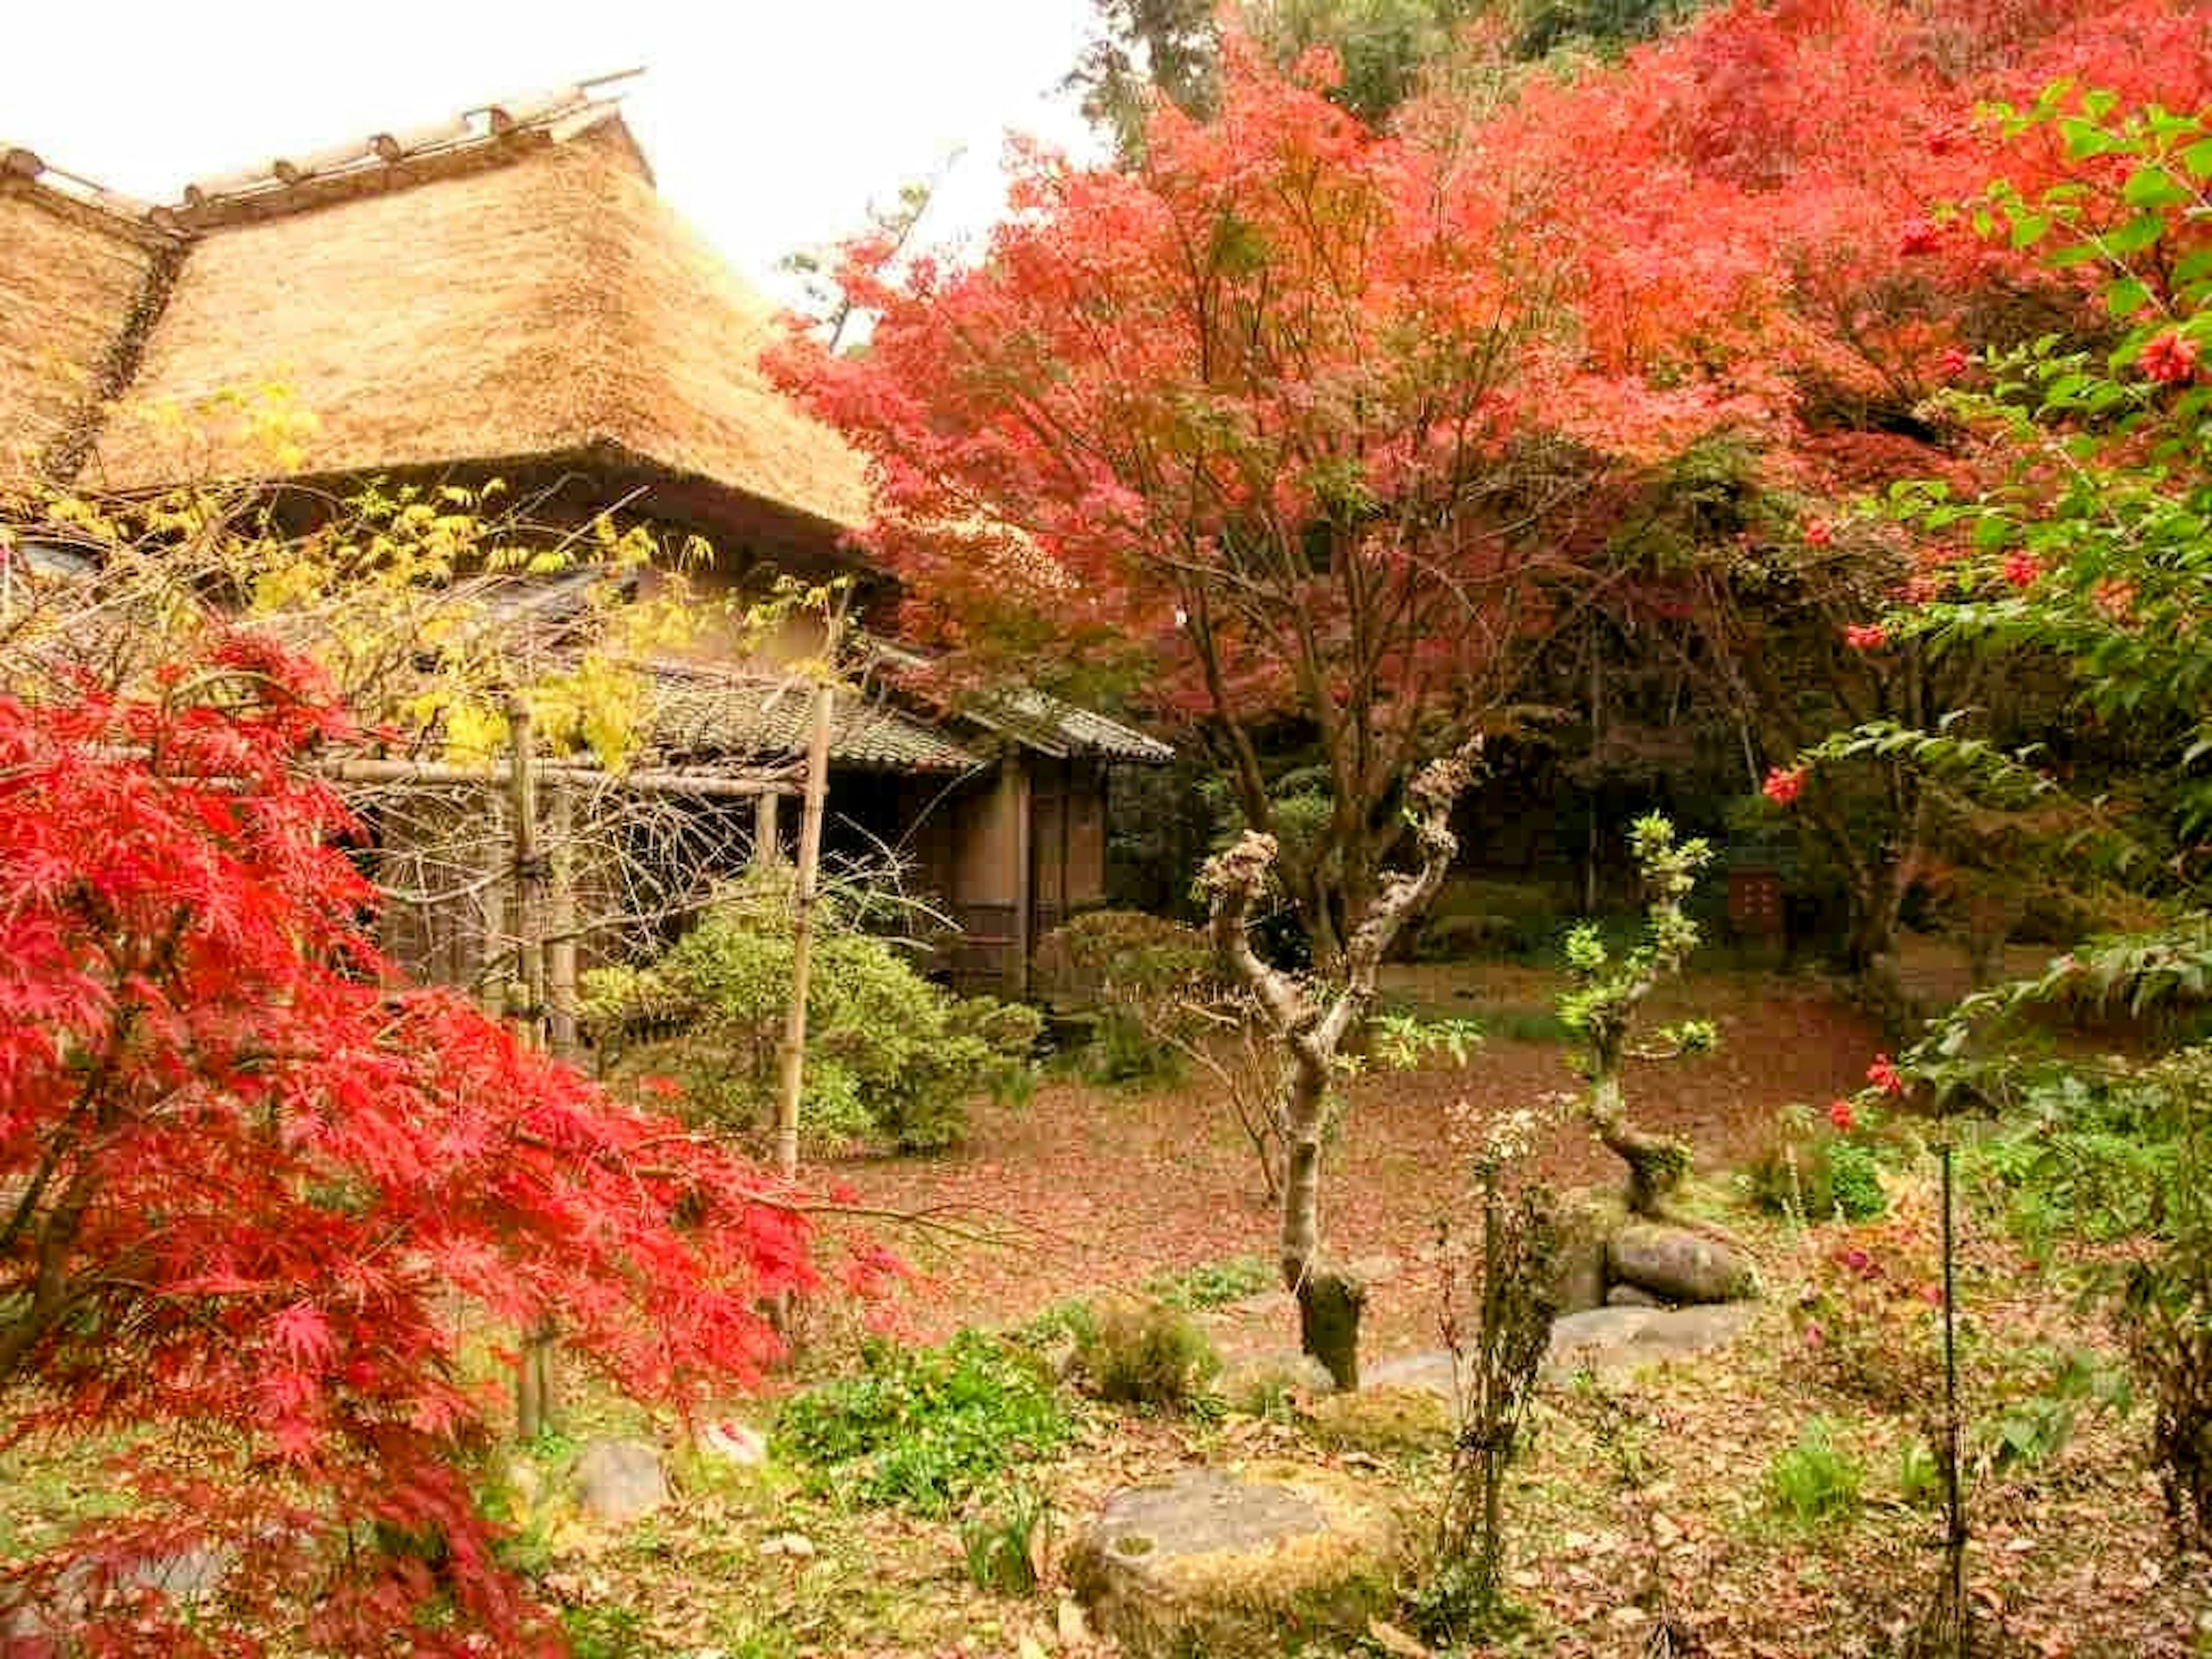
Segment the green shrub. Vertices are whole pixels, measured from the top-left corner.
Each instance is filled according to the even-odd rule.
[[[639,1659],[662,1651],[660,1644],[653,1639],[644,1616],[634,1609],[613,1606],[586,1605],[562,1608],[560,1620],[569,1652],[577,1659]]]
[[[1798,1526],[1809,1528],[1848,1516],[1857,1510],[1863,1476],[1856,1462],[1833,1444],[1833,1426],[1826,1418],[1814,1418],[1805,1425],[1796,1444],[1775,1455],[1767,1476],[1767,1495],[1771,1506]]]
[[[2093,1079],[2069,1074],[2029,1090],[2023,1110],[1971,1146],[1965,1165],[2018,1241],[2042,1257],[2061,1239],[2106,1243],[2158,1233],[2176,1208],[2179,1158],[2177,1102],[2168,1091],[2129,1079]]]
[[[960,1533],[969,1577],[980,1589],[1007,1595],[1027,1596],[1035,1594],[1039,1583],[1042,1557],[1049,1550],[1052,1516],[1048,1503],[1033,1487],[1016,1483],[977,1506],[961,1523]]]
[[[1541,886],[1462,877],[1449,878],[1429,908],[1411,945],[1415,960],[1533,959],[1548,953],[1562,933],[1565,909],[1554,892]]]
[[[1873,1148],[1849,1139],[1837,1138],[1826,1146],[1833,1211],[1847,1221],[1866,1221],[1881,1216],[1887,1209],[1887,1198],[1879,1177],[1879,1162]]]
[[[1116,1403],[1181,1408],[1200,1398],[1221,1366],[1212,1344],[1183,1311],[1155,1303],[1113,1304],[1097,1312],[1092,1331],[1078,1340],[1078,1364],[1084,1378],[1102,1398]]]
[[[1815,1224],[1838,1218],[1858,1222],[1878,1218],[1887,1210],[1887,1199],[1879,1177],[1881,1158],[1874,1146],[1841,1133],[1802,1106],[1792,1106],[1778,1113],[1775,1123],[1743,1171],[1755,1204],[1768,1212]]]
[[[1897,1473],[1899,1496],[1905,1504],[1915,1508],[1933,1509],[1943,1500],[1944,1493],[1941,1467],[1935,1452],[1925,1439],[1915,1436],[1899,1448]]]
[[[1035,1077],[1031,1054],[1042,1024],[1035,1010],[986,998],[957,1000],[922,977],[888,941],[862,930],[851,905],[826,901],[819,912],[809,993],[807,1054],[799,1114],[802,1133],[820,1142],[877,1138],[905,1151],[939,1149],[960,1139],[974,1097],[1024,1098]],[[592,975],[592,1019],[602,1026],[639,1007],[687,1010],[691,1026],[667,1058],[694,1115],[728,1129],[763,1127],[773,1101],[794,959],[787,874],[769,871],[749,876],[649,970]]]
[[[913,1351],[876,1341],[864,1350],[865,1370],[792,1397],[779,1414],[774,1438],[780,1452],[821,1467],[836,1485],[865,1503],[900,1506],[925,1515],[943,1516],[1015,1463],[1051,1454],[1066,1441],[1071,1427],[1049,1379],[1034,1355],[980,1333],[964,1331],[939,1348]]]
[[[1039,949],[1040,973],[1062,995],[1095,1006],[1091,1038],[1083,1055],[1086,1074],[1094,1081],[1114,1085],[1167,1085],[1179,1081],[1183,1073],[1183,1043],[1199,1037],[1206,1024],[1198,1012],[1218,996],[1211,945],[1198,930],[1139,912],[1103,908],[1073,919],[1043,939]]]
[[[2124,1413],[2133,1407],[2132,1389],[2126,1373],[2107,1366],[2093,1350],[2079,1349],[2063,1353],[2041,1352],[2042,1371],[2033,1391],[2006,1401],[1997,1410],[1973,1423],[1968,1437],[1967,1455],[1983,1471],[1998,1475],[2039,1468],[2058,1455],[2070,1443],[2083,1412],[2107,1409]]]

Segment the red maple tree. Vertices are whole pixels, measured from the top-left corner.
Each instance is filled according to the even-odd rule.
[[[509,1652],[555,1644],[548,1621],[496,1559],[466,1473],[495,1401],[463,1376],[456,1329],[463,1307],[518,1327],[555,1317],[567,1346],[638,1397],[684,1407],[712,1384],[744,1383],[778,1348],[759,1299],[814,1283],[804,1218],[750,1165],[668,1121],[630,1110],[449,994],[398,989],[362,926],[374,895],[341,849],[348,816],[301,761],[347,730],[314,671],[264,646],[233,641],[169,667],[141,695],[90,686],[31,703],[0,696],[0,1389],[11,1440],[135,1431],[118,1464],[133,1500],[119,1518],[90,1524],[0,1590],[0,1649],[38,1652],[60,1628],[95,1653],[252,1650],[256,1621],[322,1651]],[[234,1621],[194,1629],[144,1589],[152,1565],[190,1551],[219,1561]]]

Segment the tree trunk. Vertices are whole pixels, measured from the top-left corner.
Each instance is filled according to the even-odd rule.
[[[1628,1120],[1618,1073],[1601,1073],[1593,1085],[1589,1109],[1590,1121],[1601,1143],[1626,1164],[1628,1170],[1625,1194],[1631,1213],[1648,1218],[1661,1218],[1670,1199],[1687,1177],[1692,1162],[1690,1148],[1679,1139],[1639,1129]]]
[[[1365,1295],[1364,1284],[1345,1273],[1316,1266],[1309,1268],[1296,1289],[1302,1352],[1326,1367],[1339,1390],[1351,1393],[1359,1387],[1358,1354],[1359,1331]]]
[[[1209,932],[1223,961],[1254,998],[1291,1059],[1282,1121],[1285,1146],[1279,1260],[1285,1284],[1298,1299],[1302,1347],[1328,1367],[1341,1388],[1356,1387],[1358,1328],[1363,1295],[1358,1285],[1322,1267],[1319,1217],[1319,1169],[1329,1086],[1346,1042],[1356,1035],[1374,1000],[1377,969],[1392,940],[1440,887],[1457,846],[1448,825],[1451,807],[1471,774],[1480,740],[1424,769],[1407,788],[1408,809],[1422,861],[1417,872],[1383,878],[1342,940],[1342,975],[1326,1003],[1315,999],[1313,981],[1263,963],[1252,948],[1246,926],[1276,859],[1275,839],[1251,830],[1207,864],[1200,879],[1211,900]]]

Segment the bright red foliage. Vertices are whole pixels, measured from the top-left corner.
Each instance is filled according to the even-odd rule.
[[[2111,274],[2087,265],[2076,294],[2056,285],[2035,251],[1978,236],[1951,211],[2002,177],[2030,200],[2063,179],[2106,186],[2108,161],[2070,161],[2055,134],[2009,142],[1977,112],[1990,100],[2025,104],[2061,76],[2113,91],[2124,104],[2198,108],[2212,91],[2212,10],[2163,0],[1736,0],[1630,55],[1619,72],[1534,82],[1462,141],[1525,174],[1573,182],[1549,197],[1546,210],[1572,251],[1575,292],[1601,366],[1653,380],[1690,374],[1765,407],[1765,425],[1814,484],[1875,481],[1834,465],[1818,434],[1876,410],[1902,422],[1915,403],[1967,368],[1965,348],[2015,342],[2067,321],[2067,308]],[[1414,130],[1463,130],[1463,94],[1449,88],[1408,118]],[[1888,476],[1924,476],[1932,467],[1891,456]]]
[[[511,1652],[544,1644],[548,1626],[493,1558],[463,1465],[484,1440],[488,1400],[456,1375],[457,1324],[466,1306],[517,1326],[553,1317],[566,1345],[642,1397],[686,1405],[712,1381],[744,1382],[777,1347],[757,1298],[812,1283],[803,1223],[752,1167],[667,1121],[630,1111],[451,994],[396,991],[361,921],[373,893],[336,845],[351,826],[335,797],[297,767],[305,752],[345,730],[310,670],[262,648],[233,646],[167,673],[158,701],[93,691],[34,706],[0,696],[0,1381],[16,1436],[156,1426],[163,1455],[127,1463],[142,1504],[50,1557],[17,1592],[91,1619],[92,1651],[186,1652],[218,1638],[179,1628],[161,1607],[98,1606],[102,1583],[128,1583],[132,1562],[201,1545],[234,1559],[225,1590],[322,1651]]]

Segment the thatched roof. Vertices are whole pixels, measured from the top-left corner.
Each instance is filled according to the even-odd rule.
[[[773,312],[658,197],[641,155],[612,106],[580,96],[422,135],[392,137],[197,185],[154,220],[182,234],[189,246],[126,390],[113,404],[87,471],[92,481],[125,490],[217,477],[323,477],[597,456],[803,516],[830,530],[860,524],[868,509],[864,465],[853,451],[766,385],[756,362],[778,326]],[[138,286],[127,242],[49,232],[54,308],[80,319],[90,356],[120,328]],[[301,418],[273,440],[262,394],[275,387]],[[226,393],[248,403],[210,409]]]
[[[45,168],[28,153],[0,143],[0,471],[37,466],[49,452],[88,433],[101,398],[113,390],[131,320],[148,289],[165,240],[160,233],[38,180]]]

